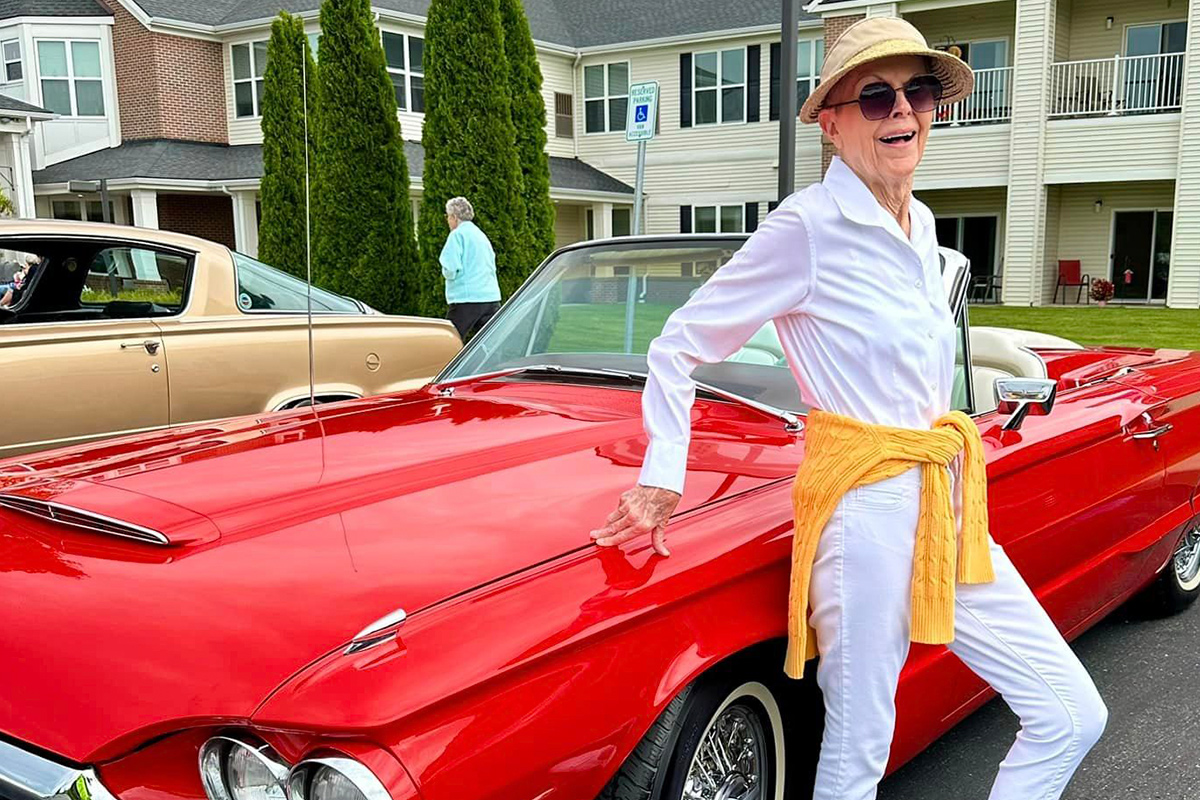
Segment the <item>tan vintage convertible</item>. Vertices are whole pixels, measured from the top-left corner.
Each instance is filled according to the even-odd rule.
[[[19,220],[0,224],[0,457],[189,422],[280,410],[310,403],[306,283],[222,245],[186,235],[134,227],[50,220]],[[313,287],[315,399],[325,402],[420,387],[463,347],[455,329],[447,320],[383,315],[356,300]]]

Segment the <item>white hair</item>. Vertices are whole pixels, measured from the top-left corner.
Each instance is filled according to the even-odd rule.
[[[469,221],[473,219],[474,215],[474,211],[470,202],[464,197],[459,196],[448,200],[445,207],[447,213],[462,221]]]

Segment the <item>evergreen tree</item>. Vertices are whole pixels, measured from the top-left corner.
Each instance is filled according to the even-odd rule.
[[[528,22],[520,0],[499,0],[505,40],[505,49],[509,67],[513,117],[518,155],[522,172],[525,209],[525,228],[529,249],[525,261],[526,271],[532,271],[555,247],[555,212],[549,193],[550,182],[549,159],[547,152],[546,109],[541,91],[543,80]]]
[[[423,188],[419,224],[422,265],[420,273],[420,314],[442,316],[446,311],[444,289],[438,258],[449,231],[444,218],[444,203],[453,196],[465,195],[475,208],[475,222],[491,240],[496,256],[501,295],[508,297],[530,271],[524,225],[525,216],[521,175],[512,116],[507,63],[498,0],[431,0],[427,17],[424,56],[425,80],[424,163]]]
[[[264,173],[261,185],[262,220],[259,229],[259,258],[302,279],[306,277],[306,216],[305,177],[312,161],[316,69],[301,19],[282,11],[273,24],[267,50],[262,116]],[[306,159],[304,106],[308,105],[308,165]],[[303,85],[306,70],[309,90],[306,99]]]
[[[315,282],[331,290],[357,298],[388,314],[415,312],[410,293],[412,277],[418,266],[409,193],[409,174],[402,143],[393,84],[387,72],[379,31],[374,27],[369,0],[323,0],[320,17],[322,31],[318,66],[316,183],[313,197]]]

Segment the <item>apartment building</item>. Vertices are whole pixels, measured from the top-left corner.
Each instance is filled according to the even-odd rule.
[[[798,31],[799,99],[814,88],[826,45],[854,20],[870,15],[899,15],[914,23],[934,47],[956,50],[977,73],[974,96],[938,112],[914,189],[937,215],[940,241],[968,253],[979,276],[995,275],[1002,302],[1024,305],[1054,302],[1059,261],[1080,261],[1082,273],[1114,280],[1118,301],[1200,307],[1200,153],[1190,134],[1200,119],[1200,61],[1189,62],[1188,33],[1196,4],[1179,0],[813,0],[806,5]],[[6,19],[0,1],[0,24],[16,28],[26,62],[20,87],[0,86],[0,92],[58,114],[37,124],[30,157],[38,216],[96,216],[98,198],[68,193],[67,181],[108,178],[117,220],[200,233],[252,253],[256,249],[258,184],[261,177],[261,97],[266,37],[279,1],[189,3],[176,0],[23,0],[60,10],[57,15]],[[659,132],[647,150],[645,231],[751,231],[774,204],[777,183],[780,38],[778,0],[659,0],[525,0],[542,68],[559,243],[630,232],[636,149],[623,136],[629,84],[652,79],[660,83]],[[420,193],[423,23],[428,0],[376,0],[377,22],[396,92],[416,200]],[[78,73],[74,38],[87,39],[85,27],[100,48],[103,115],[81,114],[79,80],[95,79]],[[832,153],[816,126],[799,126],[796,136],[796,186],[819,180]],[[319,56],[318,0],[282,0],[282,6],[303,16]],[[51,45],[44,62],[37,48],[42,39],[68,42],[66,76]],[[50,80],[68,80],[65,93]]]

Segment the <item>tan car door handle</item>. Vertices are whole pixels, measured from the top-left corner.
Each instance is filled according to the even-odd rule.
[[[120,349],[125,350],[141,348],[151,355],[155,355],[158,351],[159,347],[159,343],[153,340],[148,340],[140,342],[126,342],[120,344]]]

